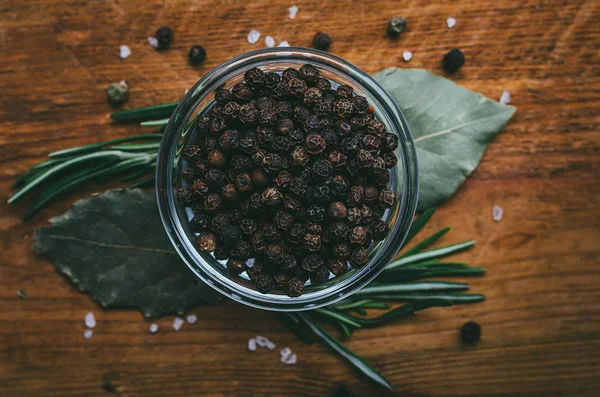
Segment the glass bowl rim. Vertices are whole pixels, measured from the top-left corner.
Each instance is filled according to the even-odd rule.
[[[361,288],[378,276],[387,264],[399,251],[406,237],[416,210],[418,195],[418,177],[417,156],[413,138],[403,114],[386,91],[368,74],[344,59],[323,51],[297,47],[279,47],[256,50],[239,55],[217,66],[197,81],[180,102],[171,116],[163,134],[158,153],[156,172],[156,192],[160,215],[165,229],[174,247],[181,258],[197,277],[214,289],[233,300],[253,307],[275,311],[293,311],[308,310],[328,305],[347,297]],[[243,286],[229,277],[217,277],[209,269],[213,266],[200,257],[191,254],[195,249],[183,231],[177,212],[172,186],[172,167],[176,145],[187,117],[203,99],[214,91],[214,85],[221,77],[242,69],[249,64],[258,63],[269,60],[268,56],[274,56],[278,59],[301,59],[309,63],[321,62],[332,68],[341,76],[359,81],[364,87],[369,89],[369,95],[376,98],[378,103],[384,106],[387,114],[395,124],[393,131],[399,135],[399,146],[402,150],[402,157],[398,160],[403,163],[403,192],[393,228],[386,237],[384,245],[387,249],[381,256],[369,259],[369,263],[355,273],[341,284],[336,284],[318,291],[318,296],[314,297],[306,294],[296,298],[292,298],[282,295],[274,298]]]

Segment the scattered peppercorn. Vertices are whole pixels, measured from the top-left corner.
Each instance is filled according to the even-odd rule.
[[[380,219],[386,209],[395,204],[395,195],[388,187],[391,168],[399,161],[394,153],[398,145],[398,137],[386,131],[386,125],[373,118],[367,98],[355,94],[353,86],[333,84],[311,65],[304,65],[299,70],[288,68],[280,74],[253,68],[245,71],[244,80],[229,89],[222,87],[214,92],[214,105],[198,118],[194,138],[183,151],[184,165],[181,178],[184,187],[176,191],[178,203],[193,210],[189,227],[198,235],[197,248],[227,262],[227,270],[232,276],[245,272],[260,292],[267,293],[275,288],[282,289],[290,296],[300,296],[308,279],[313,284],[327,282],[331,275],[338,276],[346,272],[349,266],[360,268],[370,261],[366,249],[374,241],[385,239],[389,230],[386,222]],[[247,259],[254,259],[254,264],[245,265]]]
[[[171,29],[167,26],[163,26],[158,28],[155,34],[158,43],[158,47],[157,47],[159,50],[166,49],[169,47],[172,41],[173,37],[173,33]]]
[[[478,323],[473,321],[469,321],[462,326],[460,333],[463,343],[468,344],[473,344],[481,338],[481,327]]]
[[[444,56],[442,64],[444,69],[447,73],[454,73],[464,65],[465,61],[465,57],[462,51],[457,49],[453,49]]]
[[[403,17],[399,16],[390,19],[387,25],[386,29],[387,35],[393,38],[397,37],[406,27],[406,21]]]
[[[190,48],[188,55],[189,60],[192,65],[197,65],[201,63],[205,60],[206,56],[206,52],[204,48],[199,45],[195,45]]]
[[[332,41],[329,35],[325,33],[321,32],[317,32],[317,33],[313,39],[313,44],[314,48],[319,49],[317,50],[327,51]]]
[[[128,87],[124,80],[118,83],[112,83],[106,90],[108,100],[111,105],[115,106],[120,105],[127,101],[128,97]]]

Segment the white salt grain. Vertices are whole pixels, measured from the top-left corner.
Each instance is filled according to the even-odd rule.
[[[297,357],[295,353],[293,353],[290,355],[283,361],[285,365],[296,364],[297,362]]]
[[[273,341],[267,340],[266,347],[270,350],[271,350],[275,349],[276,345],[272,342]]]
[[[152,323],[149,328],[149,332],[151,333],[155,333],[158,332],[158,328],[159,328],[157,324],[156,323]]]
[[[148,42],[151,47],[155,49],[158,47],[158,40],[154,37],[148,37]]]
[[[92,335],[93,335],[93,331],[90,329],[86,329],[83,334],[84,338],[87,339],[91,339]]]
[[[288,42],[289,41],[283,41],[277,46],[280,47],[288,47],[290,46]]]
[[[253,267],[255,262],[255,258],[249,258],[246,262],[246,266],[250,268],[252,268]]]
[[[187,316],[186,319],[189,324],[193,324],[197,322],[197,316],[195,314],[191,314]]]
[[[273,37],[271,36],[266,36],[265,41],[266,48],[267,47],[274,47],[275,45],[275,41]]]
[[[494,206],[492,212],[492,216],[494,221],[498,222],[502,219],[503,215],[503,210],[502,208],[498,206]]]
[[[408,62],[409,61],[412,59],[412,52],[404,49],[403,56],[404,61]]]
[[[453,28],[456,24],[457,22],[455,18],[451,17],[448,17],[446,23],[447,21],[447,27],[449,28]]]
[[[247,37],[248,42],[251,44],[255,44],[259,39],[261,35],[261,34],[258,30],[254,29],[250,31]]]
[[[253,338],[248,340],[248,350],[251,351],[256,351],[256,339]]]
[[[294,20],[299,10],[297,6],[294,5],[288,9],[289,13],[289,18]]]
[[[256,343],[261,347],[266,347],[269,341],[266,337],[262,336],[258,335],[260,336],[256,336]]]
[[[291,353],[292,355],[292,351],[288,346],[280,351],[281,361],[284,362]]]
[[[128,46],[124,45],[121,45],[120,48],[120,57],[123,59],[125,59],[130,56],[132,52],[131,51]]]
[[[499,101],[500,103],[505,105],[510,103],[511,99],[511,96],[509,92],[508,91],[504,91],[501,96]]]
[[[174,320],[173,324],[173,328],[177,331],[179,331],[184,323],[184,320],[181,318],[180,317],[176,317]]]
[[[96,320],[94,315],[92,312],[88,312],[90,313],[87,313],[84,319],[85,324],[87,328],[94,328],[96,325]]]

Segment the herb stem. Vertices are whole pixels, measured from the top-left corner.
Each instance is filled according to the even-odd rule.
[[[393,392],[394,389],[387,379],[367,363],[351,351],[344,345],[315,323],[308,314],[302,313],[298,313],[297,315],[312,331],[318,337],[328,346],[339,355],[353,367],[368,377],[371,381]]]
[[[142,134],[129,137],[125,137],[97,143],[61,150],[54,152],[50,153],[49,156],[52,159],[77,155],[97,150],[109,145],[114,145],[112,144],[127,142],[139,140],[154,139],[162,139],[162,134],[154,134]]]
[[[314,309],[314,312],[319,313],[324,316],[329,317],[336,320],[336,321],[345,323],[348,325],[358,328],[360,328],[360,324],[359,323],[354,321],[348,317],[348,315],[329,310],[327,309],[320,308],[318,309]]]
[[[365,327],[372,327],[381,325],[404,317],[425,309],[433,307],[445,307],[452,306],[452,302],[448,300],[432,298],[430,299],[420,301],[406,304],[402,306],[389,311],[377,317],[371,318],[362,318],[353,316],[349,314],[348,315],[351,319]]]
[[[410,282],[399,284],[382,284],[370,285],[356,292],[353,296],[368,296],[392,293],[425,292],[429,291],[433,292],[444,291],[460,291],[469,289],[469,284],[449,282],[433,281],[428,281],[424,282]]]
[[[474,239],[469,241],[465,242],[431,250],[423,252],[409,256],[401,258],[388,264],[384,270],[384,271],[388,271],[395,268],[422,261],[435,258],[446,256],[450,254],[464,250],[469,248],[475,245]]]
[[[413,255],[423,250],[431,245],[446,233],[450,230],[450,227],[445,227],[422,241],[410,249],[399,257],[402,258]]]
[[[170,116],[179,104],[179,101],[170,103],[137,108],[113,113],[110,115],[111,119],[119,121],[132,121],[160,119]]]

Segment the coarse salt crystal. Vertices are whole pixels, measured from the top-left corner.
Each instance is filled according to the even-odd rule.
[[[268,340],[267,341],[266,346],[269,350],[273,350],[276,346],[272,341]]]
[[[252,338],[248,340],[248,350],[251,351],[256,351],[256,339]]]
[[[275,41],[273,37],[271,36],[266,36],[265,41],[265,45],[270,48],[275,46]]]
[[[92,335],[93,335],[93,331],[90,329],[86,329],[83,334],[84,338],[87,339],[91,339]]]
[[[412,52],[404,49],[403,56],[404,61],[408,62],[409,61],[412,59]]]
[[[453,28],[456,24],[457,22],[455,18],[451,17],[448,17],[446,23],[447,21],[447,27],[449,28]]]
[[[250,268],[252,268],[254,265],[256,259],[254,258],[249,258],[246,262],[246,266]]]
[[[266,347],[269,341],[266,337],[262,336],[258,335],[260,336],[256,336],[256,338],[255,338],[258,345],[258,346],[262,347]]]
[[[85,324],[87,328],[94,328],[96,325],[96,320],[94,315],[92,312],[88,312],[90,313],[87,313],[84,319]]]
[[[289,41],[283,41],[279,43],[278,47],[288,47],[291,45],[287,42]]]
[[[299,10],[297,6],[294,5],[288,9],[289,13],[289,18],[294,20]]]
[[[148,42],[151,47],[156,49],[158,46],[158,40],[154,37],[148,37]]]
[[[494,206],[492,212],[492,216],[494,221],[498,222],[502,219],[503,215],[503,210],[502,208],[498,206]]]
[[[297,362],[297,357],[295,353],[293,353],[287,357],[286,358],[283,362],[284,364],[288,365],[292,364],[296,364]]]
[[[187,316],[186,319],[189,324],[193,324],[197,322],[197,316],[195,314],[191,314]]]
[[[292,354],[292,351],[288,346],[280,351],[281,360],[283,363],[285,359],[291,354]]]
[[[149,328],[149,332],[151,333],[155,333],[158,332],[158,328],[159,328],[157,324],[156,323],[152,323]]]
[[[261,35],[261,34],[258,30],[254,29],[250,31],[247,37],[248,42],[251,44],[255,44],[259,39]]]
[[[125,59],[130,56],[132,52],[131,51],[128,46],[124,45],[121,45],[120,48],[120,57],[123,59]]]
[[[173,324],[173,328],[177,331],[179,331],[184,323],[184,320],[181,318],[180,317],[176,317],[174,320]]]
[[[511,99],[511,96],[509,92],[508,91],[504,91],[501,96],[499,101],[500,103],[505,105],[510,103]]]

